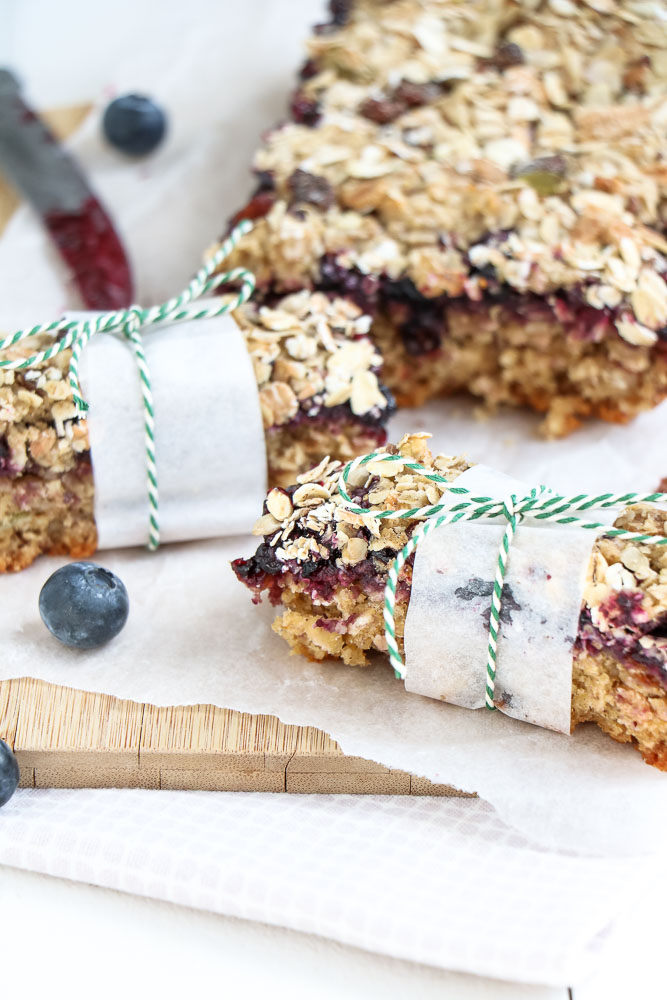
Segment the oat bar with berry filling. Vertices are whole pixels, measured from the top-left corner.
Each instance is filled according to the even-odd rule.
[[[491,408],[499,404],[527,405],[545,414],[542,431],[552,437],[567,434],[588,415],[623,423],[667,396],[667,166],[667,5],[625,0],[331,0],[331,21],[314,29],[288,121],[270,133],[254,159],[260,187],[237,216],[257,219],[254,231],[238,250],[235,261],[253,268],[266,294],[308,286],[346,295],[374,315],[372,334],[385,359],[384,377],[400,405],[419,405],[429,397],[467,390]]]
[[[382,358],[367,335],[370,321],[354,303],[307,290],[286,297],[271,308],[248,303],[234,314],[245,336],[256,375],[266,440],[269,483],[288,483],[327,452],[345,460],[372,449],[386,440],[384,424],[394,405],[390,395],[377,380]],[[42,365],[20,370],[0,370],[0,572],[25,568],[41,553],[87,557],[95,551],[97,539],[94,517],[94,478],[86,422],[78,417],[67,376],[70,353],[65,351]],[[3,353],[6,358],[28,357],[51,342],[32,338]]]
[[[285,297],[271,307],[249,304],[236,312],[235,316],[244,333],[256,376],[265,432],[270,483],[289,486],[297,474],[309,468],[325,454],[331,454],[344,461],[370,450],[386,440],[385,424],[395,408],[392,396],[378,381],[383,359],[369,336],[370,319],[351,301],[305,290]]]
[[[272,489],[253,532],[263,538],[253,556],[233,562],[233,570],[259,603],[264,595],[284,609],[272,626],[295,651],[317,661],[331,656],[352,665],[364,666],[371,651],[386,652],[383,617],[384,591],[391,564],[422,520],[376,519],[372,510],[416,508],[441,502],[448,488],[398,464],[370,463],[351,472],[350,482],[357,505],[369,508],[369,515],[350,513],[337,492],[343,466],[327,458],[287,490]],[[572,726],[591,720],[616,740],[635,744],[647,762],[667,771],[667,547],[599,537],[593,544],[572,661]],[[452,482],[470,466],[463,458],[430,455],[426,434],[408,435],[397,445],[379,449],[414,460]],[[667,535],[667,512],[639,504],[625,509],[615,521],[616,526],[653,535]],[[396,594],[396,636],[402,656],[405,620],[410,599],[414,556],[410,557],[400,576]]]

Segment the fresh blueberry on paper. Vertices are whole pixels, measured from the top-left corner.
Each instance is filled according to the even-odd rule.
[[[11,749],[6,742],[0,739],[0,807],[4,806],[14,794],[19,783],[19,767],[15,756]]]
[[[109,570],[90,562],[74,562],[63,567],[52,574],[42,588],[39,598],[39,609],[43,622],[52,634],[66,645],[82,649],[88,649],[100,646],[116,636],[126,623],[129,611],[129,601],[126,589],[121,580]]]
[[[166,117],[163,111],[148,97],[136,94],[129,94],[115,99],[109,104],[104,113],[102,125],[104,133],[110,144],[123,153],[133,156],[143,156],[152,152],[161,143],[166,131]]]

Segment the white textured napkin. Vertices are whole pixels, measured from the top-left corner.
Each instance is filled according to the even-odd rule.
[[[298,796],[239,793],[21,790],[0,814],[0,862],[217,912],[321,935],[377,952],[446,968],[517,981],[570,986],[588,975],[597,962],[603,960],[610,922],[622,909],[635,906],[637,894],[646,887],[650,861],[584,858],[537,848],[504,825],[489,805],[476,799],[345,796]]]

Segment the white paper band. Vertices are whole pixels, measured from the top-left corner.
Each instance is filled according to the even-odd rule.
[[[508,716],[562,732],[570,733],[573,644],[576,636],[587,569],[594,540],[593,533],[580,528],[532,522],[520,524],[511,547],[502,604],[496,675],[496,703]],[[484,706],[489,617],[492,587],[504,523],[468,522],[445,525],[425,538],[417,550],[405,630],[406,690],[469,708]],[[524,496],[530,491],[527,485],[479,464],[466,472],[455,481],[476,496]],[[595,512],[594,520],[612,520],[614,514]]]
[[[156,459],[159,489],[159,525],[163,543],[243,533],[250,529],[266,494],[266,450],[256,383],[242,333],[229,315],[151,328],[143,338],[154,398]],[[117,335],[100,333],[91,340],[81,358],[81,381],[84,397],[89,404],[88,423],[95,487],[95,513],[100,549],[146,544],[148,536],[148,508],[142,397],[136,360],[129,344]]]

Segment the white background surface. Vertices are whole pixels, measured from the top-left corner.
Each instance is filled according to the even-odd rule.
[[[8,935],[3,932],[3,995],[25,998],[42,997],[106,1000],[141,997],[163,1000],[208,996],[305,1000],[364,1000],[376,997],[391,1000],[565,1000],[568,991],[495,982],[429,968],[374,955],[307,935],[197,911],[0,867],[0,895],[4,913],[12,916]]]
[[[82,1000],[133,1000],[140,997],[161,1000],[206,997],[252,1000],[314,1000],[556,1000],[568,1000],[567,989],[523,986],[456,974],[375,955],[309,935],[202,912],[0,866],[0,902],[2,909],[2,989],[4,997]],[[661,917],[665,890],[656,888],[655,899],[642,909],[641,917],[630,912],[618,927],[616,960],[601,970],[594,980],[572,990],[572,1000],[663,1000],[665,993]]]
[[[34,996],[184,996],[212,990],[227,996],[285,996],[352,997],[437,996],[457,998],[565,998],[566,991],[498,984],[370,955],[319,939],[8,869],[0,869],[0,903],[3,916],[3,986],[7,995]],[[65,0],[57,4],[43,0],[0,0],[0,58],[22,73],[34,103],[43,106],[86,100],[103,89],[124,59],[126,47],[163,47],[169,59],[176,44],[186,44],[190,24],[201,18],[219,19],[221,10],[231,9],[230,0],[150,3],[146,0],[101,5]],[[642,912],[640,929],[631,914],[619,925],[616,958],[592,983],[575,991],[576,1000],[625,1000],[630,996],[648,1000],[663,995],[658,979],[660,900],[664,895],[664,882],[656,885],[654,914],[648,905]],[[249,60],[270,59],[276,68],[276,87],[269,94],[239,94],[239,109],[248,104],[266,126],[281,115],[290,76],[300,60],[298,38],[319,15],[318,0],[273,0],[282,17],[294,22],[294,46],[275,49],[254,46],[251,34],[233,41],[246,48]],[[248,189],[244,177],[255,140],[245,149],[236,144],[225,168],[238,172],[240,192]],[[218,235],[228,206],[213,205],[210,236],[194,235],[199,248]],[[185,253],[185,275],[192,269]]]

